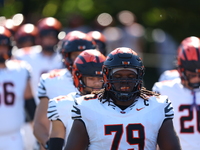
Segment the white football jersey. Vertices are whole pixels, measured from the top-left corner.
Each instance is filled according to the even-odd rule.
[[[156,150],[157,138],[158,133],[161,126],[163,122],[166,118],[173,118],[173,108],[170,101],[166,96],[150,97],[148,101],[141,98],[138,98],[135,103],[130,106],[124,110],[122,110],[113,103],[105,101],[100,102],[97,98],[92,98],[92,95],[87,95],[76,99],[75,103],[72,110],[72,119],[81,119],[84,123],[86,127],[90,142],[88,149],[89,150],[115,149],[120,150],[134,149],[135,150]]]
[[[73,120],[71,118],[71,110],[74,103],[74,99],[80,97],[80,94],[75,92],[71,92],[73,93],[70,93],[66,96],[59,96],[50,100],[49,102],[47,114],[48,119],[52,121],[53,120],[58,120],[62,121],[62,122],[66,128],[66,136],[65,141],[66,141],[68,136],[71,129],[72,124]]]
[[[16,58],[22,60],[26,61],[30,64],[32,68],[31,81],[31,85],[36,102],[37,105],[39,102],[39,100],[37,96],[38,83],[40,78],[41,74],[49,72],[51,70],[55,69],[59,69],[63,67],[61,55],[59,53],[55,53],[51,56],[45,56],[41,51],[35,52],[35,51],[32,53],[27,53],[19,55],[16,55]]]
[[[16,58],[19,58],[25,55],[28,55],[36,53],[40,53],[42,51],[42,47],[40,45],[36,45],[34,46],[26,47],[18,49],[19,48],[13,48],[12,51],[12,56]]]
[[[39,84],[38,85],[38,97],[47,97],[50,99],[51,99],[58,96],[62,95],[66,95],[72,92],[76,92],[77,90],[74,85],[73,82],[73,80],[70,71],[67,70],[69,69],[56,69],[58,70],[53,70],[48,73],[45,73],[41,75]]]
[[[195,107],[191,107],[193,102],[194,95],[193,95],[191,90],[184,88],[179,77],[177,79],[166,81],[159,82],[155,83],[152,90],[162,94],[167,95],[172,102],[174,109],[174,116],[173,123],[174,121],[174,126],[179,137],[182,148],[182,150],[199,150],[200,142],[199,138],[200,136],[200,90],[196,90],[195,93],[197,106],[197,110]]]
[[[174,69],[175,70],[167,70],[163,72],[160,76],[158,81],[171,80],[176,79],[174,78],[179,78],[180,76],[178,70]]]
[[[0,129],[0,135],[8,134],[11,133],[16,132],[20,130],[20,128],[24,122],[25,118],[24,109],[24,94],[27,83],[30,77],[30,66],[25,62],[17,60],[9,60],[7,61],[6,62],[6,68],[1,68],[0,71],[0,118],[1,122]]]

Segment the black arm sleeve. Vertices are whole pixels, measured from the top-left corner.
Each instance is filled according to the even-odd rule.
[[[32,121],[34,117],[36,106],[36,104],[34,98],[29,98],[31,99],[26,99],[25,102],[25,107],[26,115],[28,116],[26,116],[28,121]]]
[[[64,139],[60,138],[50,138],[49,143],[49,150],[62,150],[64,142]]]

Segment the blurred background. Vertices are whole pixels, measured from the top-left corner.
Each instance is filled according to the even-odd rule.
[[[116,47],[123,46],[129,47],[139,53],[143,60],[146,69],[146,73],[144,78],[144,82],[147,89],[151,89],[153,85],[158,79],[161,73],[166,70],[175,68],[176,54],[177,48],[180,42],[185,38],[189,36],[195,36],[200,37],[200,1],[196,0],[188,1],[184,0],[114,0],[57,0],[0,0],[0,25],[5,25],[14,33],[18,26],[27,23],[36,24],[39,19],[46,17],[56,17],[62,24],[63,32],[67,33],[73,30],[79,30],[85,32],[96,30],[101,32],[105,35],[107,44],[106,54],[107,54]]]

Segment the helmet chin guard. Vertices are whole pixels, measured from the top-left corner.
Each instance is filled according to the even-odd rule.
[[[119,101],[125,102],[130,100],[134,98],[136,95],[137,97],[137,93],[141,91],[140,90],[136,90],[133,92],[121,92],[114,90],[110,90],[111,92],[111,97],[118,100]]]

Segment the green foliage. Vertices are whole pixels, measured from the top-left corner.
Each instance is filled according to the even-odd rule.
[[[85,18],[85,22],[88,23],[94,21],[99,14],[105,12],[110,13],[117,21],[117,15],[119,11],[124,10],[128,10],[133,12],[137,16],[137,21],[143,25],[147,28],[160,28],[166,31],[172,35],[176,39],[180,41],[187,36],[193,35],[200,36],[200,22],[198,21],[200,18],[200,11],[199,7],[200,5],[200,1],[172,0],[116,0],[53,0],[4,0],[4,6],[0,8],[0,16],[4,16],[7,18],[13,17],[12,16],[17,13],[23,13],[26,17],[30,14],[41,15],[37,17],[41,17],[54,16],[59,20],[65,25],[67,25],[67,20],[73,13],[79,14]]]

